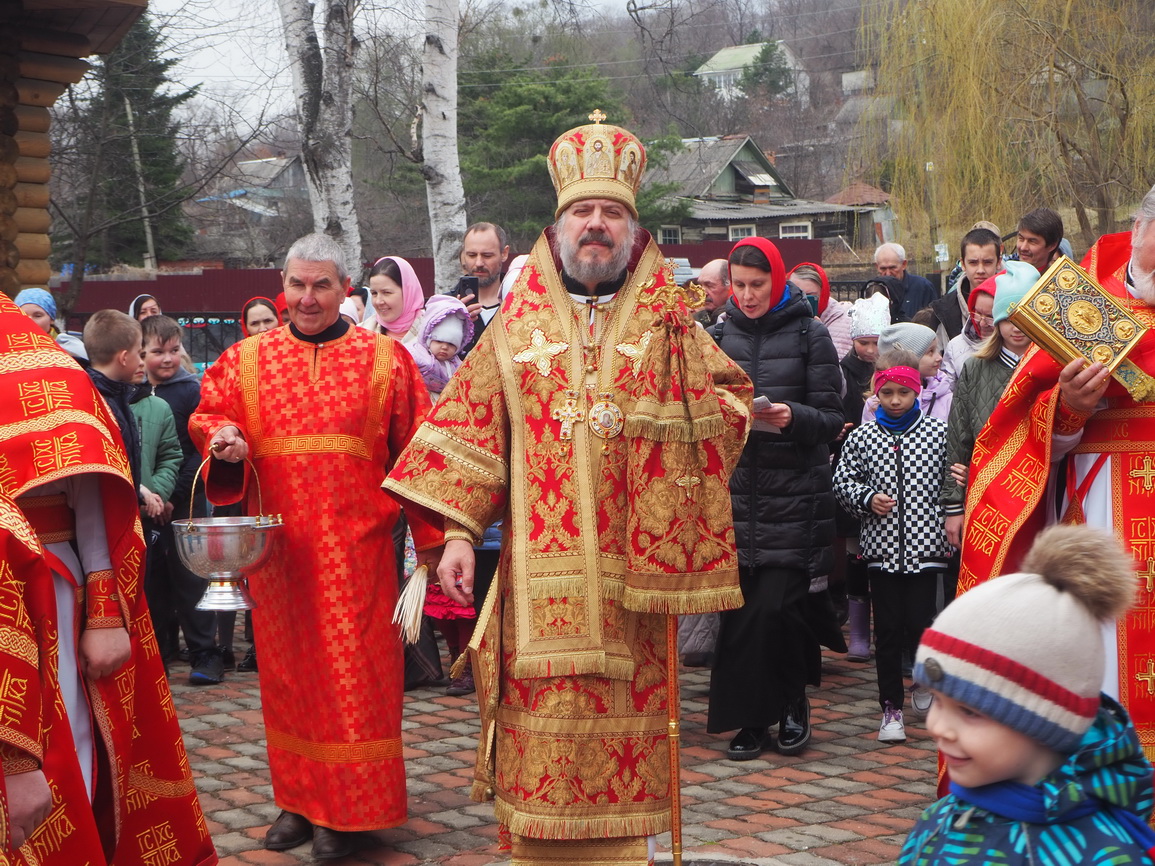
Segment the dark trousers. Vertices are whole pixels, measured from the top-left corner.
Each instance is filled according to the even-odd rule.
[[[153,592],[146,592],[162,657],[167,661],[175,658],[179,645],[179,631],[183,631],[190,656],[216,647],[216,613],[211,611],[197,611],[196,607],[208,585],[204,579],[194,574],[185,567],[176,548],[172,523],[159,527],[160,539],[155,552],[155,559],[146,580],[146,587],[151,583]]]
[[[941,576],[939,571],[927,571],[911,574],[892,574],[870,569],[870,593],[873,611],[875,636],[875,658],[880,708],[889,702],[895,709],[903,709],[905,693],[902,665],[902,656],[904,649],[913,653],[917,647],[923,631],[934,620]]]
[[[807,626],[805,608],[810,578],[802,570],[741,567],[740,583],[744,599],[742,608],[722,613],[714,667],[711,677],[707,731],[713,733],[748,727],[763,728],[778,724],[787,703],[804,696],[807,673],[807,648],[813,640]]]

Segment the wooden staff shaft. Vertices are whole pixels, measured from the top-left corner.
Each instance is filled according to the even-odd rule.
[[[677,639],[678,617],[670,614],[667,618],[668,738],[670,777],[671,822],[671,852],[674,866],[682,866],[682,832],[680,798],[680,707],[679,662]]]

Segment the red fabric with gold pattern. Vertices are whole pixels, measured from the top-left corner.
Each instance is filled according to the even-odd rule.
[[[276,804],[323,826],[349,831],[389,828],[406,822],[405,774],[400,733],[403,692],[402,646],[391,619],[398,588],[391,531],[399,515],[399,505],[380,488],[389,467],[429,408],[429,396],[408,352],[394,340],[355,328],[321,348],[300,340],[286,327],[236,343],[206,372],[197,413],[190,420],[190,433],[202,450],[220,428],[232,424],[243,430],[257,474],[265,513],[280,513],[286,523],[274,538],[272,558],[249,579],[256,606],[253,619],[261,655],[262,701]],[[209,497],[217,504],[233,501],[242,493],[242,465],[213,460],[208,473]],[[406,509],[418,550],[441,544],[440,520],[416,507]],[[256,485],[247,486],[247,514],[258,514]]]
[[[666,477],[669,467],[655,465],[646,484],[631,476],[629,466],[644,466],[649,446],[621,432],[602,439],[595,430],[611,429],[614,417],[629,419],[646,350],[665,305],[656,292],[671,276],[648,233],[638,232],[625,285],[590,324],[590,310],[566,294],[546,232],[537,244],[497,317],[467,358],[389,476],[387,490],[438,511],[476,536],[501,516],[506,536],[497,577],[472,642],[482,724],[473,798],[496,797],[495,814],[515,835],[554,840],[652,835],[669,827],[669,807],[664,616],[625,608],[626,575],[632,555],[646,558],[659,548],[668,555],[661,568],[702,573],[702,609],[724,608],[733,600],[726,580],[711,584],[713,568],[724,574],[733,546],[732,524],[711,536],[697,524],[683,523],[679,506],[691,494],[716,514],[730,514],[728,477],[741,452],[750,415],[750,381],[699,327],[686,334],[713,390],[723,421],[716,434],[694,444],[710,456],[697,486]],[[630,515],[649,515],[653,529],[631,521]],[[653,540],[673,529],[671,544],[656,545]]]
[[[86,374],[4,296],[0,295],[0,490],[13,498],[43,483],[89,472],[99,476],[112,573],[96,574],[90,591],[79,595],[77,622],[94,610],[102,621],[91,626],[126,627],[132,637],[132,658],[121,670],[88,686],[95,733],[105,753],[96,770],[108,780],[98,786],[99,827],[92,820],[62,704],[53,701],[55,714],[46,746],[45,766],[57,805],[48,821],[32,837],[13,862],[67,864],[116,862],[117,866],[174,862],[199,865],[218,862],[200,808],[141,585],[144,545],[139,523],[137,497],[115,421]],[[43,612],[50,639],[55,645],[55,598],[51,577],[45,568],[25,589]],[[111,802],[102,802],[100,791],[111,791]]]
[[[1149,755],[1155,754],[1155,667],[1155,566],[1155,522],[1155,476],[1151,456],[1155,451],[1155,404],[1137,404],[1114,378],[1107,388],[1108,407],[1085,418],[1062,405],[1057,383],[1061,367],[1043,351],[1033,348],[1021,363],[976,442],[971,467],[959,586],[961,593],[997,575],[1015,571],[1036,534],[1043,526],[1046,509],[1042,506],[1051,470],[1052,433],[1069,434],[1084,429],[1076,452],[1107,452],[1112,455],[1113,523],[1116,534],[1133,551],[1141,568],[1136,606],[1121,620],[1118,630],[1120,693]],[[1150,328],[1155,328],[1155,309],[1131,297],[1125,287],[1125,274],[1130,255],[1130,232],[1102,237],[1089,251],[1082,264],[1106,290],[1113,294]],[[1149,332],[1127,357],[1143,370],[1155,374],[1155,333]],[[1077,507],[1068,514],[1068,519],[1080,519]]]

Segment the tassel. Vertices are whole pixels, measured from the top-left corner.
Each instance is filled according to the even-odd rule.
[[[411,645],[416,644],[420,637],[427,586],[428,567],[421,564],[408,579],[394,610],[392,622],[398,625],[404,642]]]

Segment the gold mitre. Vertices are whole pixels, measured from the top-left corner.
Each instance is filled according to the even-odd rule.
[[[591,123],[574,128],[561,135],[552,145],[548,158],[550,176],[558,196],[557,216],[576,200],[591,198],[603,198],[621,202],[637,217],[635,199],[645,168],[646,156],[644,147],[637,137],[621,127],[602,124],[606,116],[597,109],[589,115]]]

